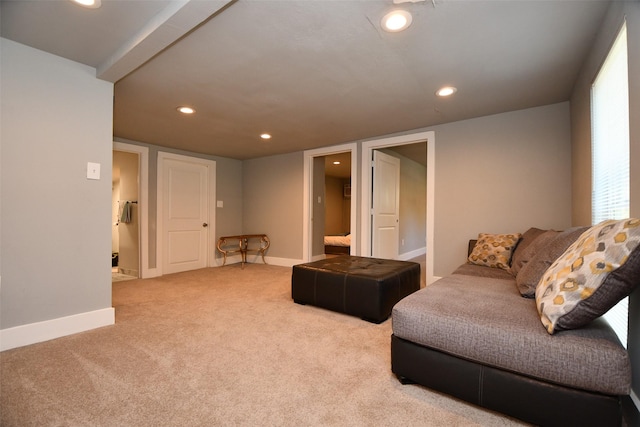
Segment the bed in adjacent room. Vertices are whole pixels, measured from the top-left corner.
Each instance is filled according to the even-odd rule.
[[[324,236],[325,254],[350,254],[351,236],[349,232],[348,234]]]

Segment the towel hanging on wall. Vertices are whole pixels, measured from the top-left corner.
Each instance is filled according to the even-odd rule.
[[[128,201],[126,201],[122,209],[122,213],[120,218],[120,222],[125,223],[131,223],[132,219],[132,203]]]

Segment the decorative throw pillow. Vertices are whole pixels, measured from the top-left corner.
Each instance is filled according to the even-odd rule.
[[[536,304],[543,324],[550,334],[560,330],[573,329],[583,326],[592,320],[602,315],[633,290],[640,280],[640,219],[635,219],[604,221],[592,227],[585,232],[556,260],[543,276],[536,290]]]
[[[588,229],[588,227],[574,227],[561,232],[551,230],[539,237],[546,239],[536,243],[536,251],[532,258],[525,264],[521,268],[516,277],[516,284],[522,296],[529,298],[534,298],[537,285],[544,274],[551,265],[582,233]]]
[[[479,233],[477,242],[467,260],[473,264],[496,268],[509,269],[512,252],[521,237],[521,233],[509,234],[495,234]]]

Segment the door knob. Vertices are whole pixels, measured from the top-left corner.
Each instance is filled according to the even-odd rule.
[[[206,222],[201,225],[204,227],[208,227],[208,225]]]

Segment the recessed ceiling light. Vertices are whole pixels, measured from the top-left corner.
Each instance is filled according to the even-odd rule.
[[[342,163],[339,161],[334,161],[333,163],[334,165],[338,165]]]
[[[440,88],[436,93],[437,96],[442,97],[446,97],[451,95],[457,92],[457,88],[450,86],[445,86],[447,87]]]
[[[410,26],[412,22],[412,15],[408,11],[402,10],[395,10],[390,12],[383,17],[381,21],[382,28],[386,31],[391,32],[397,32],[402,31]]]
[[[186,114],[193,114],[195,113],[195,109],[185,106],[181,106],[176,109],[181,113]]]
[[[271,138],[271,135],[267,133],[264,133],[260,135],[261,138],[266,140]]]
[[[71,0],[74,2],[84,7],[89,8],[99,8],[101,5],[101,0]]]

